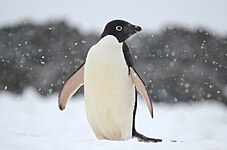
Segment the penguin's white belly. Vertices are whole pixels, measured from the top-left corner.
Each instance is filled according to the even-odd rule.
[[[132,135],[132,130],[133,112],[135,100],[135,90],[131,78],[128,73],[128,68],[126,64],[122,50],[115,48],[108,48],[108,50],[101,48],[96,46],[91,48],[87,57],[85,65],[84,83],[85,95],[85,100],[86,112],[89,123],[95,134],[98,139],[121,140],[129,139]]]

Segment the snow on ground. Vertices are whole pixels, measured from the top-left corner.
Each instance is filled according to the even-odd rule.
[[[160,104],[154,103],[155,118],[151,119],[147,109],[143,101],[139,101],[138,112],[136,122],[137,130],[146,135],[152,137],[163,138],[165,142],[159,143],[140,143],[135,139],[131,139],[127,141],[117,141],[97,140],[90,128],[86,119],[83,97],[75,97],[70,102],[65,111],[61,112],[58,108],[57,103],[57,95],[53,95],[48,97],[42,97],[32,90],[28,89],[20,96],[12,95],[5,92],[0,94],[0,150],[31,150],[65,150],[86,149],[90,149],[94,150],[99,149],[132,149],[175,150],[227,150],[227,108],[222,104],[215,102],[205,102],[193,104],[176,104],[176,105]],[[174,143],[169,141],[172,139],[182,141]]]

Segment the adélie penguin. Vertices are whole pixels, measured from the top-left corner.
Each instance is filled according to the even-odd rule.
[[[64,110],[68,101],[77,90],[84,84],[85,104],[87,119],[95,135],[98,139],[117,140],[126,140],[135,137],[140,141],[149,142],[161,142],[161,139],[149,138],[137,132],[135,128],[135,118],[137,106],[137,91],[139,91],[145,101],[152,118],[153,116],[153,108],[151,99],[144,83],[139,75],[134,68],[132,58],[128,47],[125,42],[129,37],[136,33],[142,31],[141,27],[132,24],[123,20],[113,20],[106,25],[100,39],[96,44],[92,46],[88,52],[85,63],[80,66],[78,70],[73,73],[68,79],[64,85],[59,95],[59,106],[60,110]]]

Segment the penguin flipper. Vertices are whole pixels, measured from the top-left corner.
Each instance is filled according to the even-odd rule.
[[[84,64],[82,64],[77,71],[76,71],[69,77],[61,90],[58,98],[58,102],[59,108],[60,110],[64,110],[66,106],[66,105],[69,100],[73,95],[84,83]]]
[[[147,105],[148,108],[152,118],[153,118],[153,108],[152,101],[148,92],[146,88],[146,85],[145,84],[139,75],[133,67],[130,67],[130,71],[131,77],[133,82],[136,87],[136,88],[142,96]]]

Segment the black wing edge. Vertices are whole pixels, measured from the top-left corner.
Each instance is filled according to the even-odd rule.
[[[135,137],[137,138],[139,142],[144,142],[148,143],[151,142],[155,143],[162,142],[162,139],[154,138],[147,137],[140,133],[136,131],[135,126],[135,119],[137,108],[137,92],[135,87],[135,103],[133,113],[133,118],[132,131],[132,135],[133,139]]]
[[[132,58],[131,53],[126,43],[124,41],[123,44],[123,51],[124,57],[126,61],[126,63],[128,67],[128,75],[130,75],[130,67],[133,67],[133,62]]]

